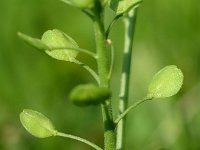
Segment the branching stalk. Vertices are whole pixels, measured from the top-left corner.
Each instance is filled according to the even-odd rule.
[[[98,74],[91,68],[87,65],[77,60],[74,60],[74,64],[75,63],[79,65],[85,69],[91,74],[98,84],[100,84],[100,80]]]
[[[104,150],[95,144],[85,139],[74,135],[62,133],[60,132],[58,132],[57,135],[58,136],[64,137],[78,141],[79,141],[86,144],[91,147],[97,150]]]
[[[150,100],[152,99],[143,99],[141,100],[140,100],[136,102],[130,106],[122,113],[121,113],[115,121],[115,125],[117,126],[120,121],[133,109],[141,104],[146,101]]]
[[[108,27],[106,31],[106,35],[105,33],[106,39],[107,39],[111,30],[113,26],[123,15],[124,14],[122,14],[115,16],[115,17],[112,21]]]
[[[86,9],[83,9],[82,12],[86,14],[90,19],[94,20],[94,15]]]

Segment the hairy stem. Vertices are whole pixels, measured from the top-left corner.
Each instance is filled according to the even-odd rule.
[[[59,136],[64,137],[78,141],[79,141],[86,144],[91,147],[92,147],[97,150],[104,150],[95,144],[83,138],[75,136],[76,135],[67,134],[59,132],[58,131],[57,136]]]
[[[100,87],[104,87],[108,88],[108,73],[106,63],[106,43],[104,26],[102,21],[103,19],[97,16],[95,21],[94,23],[95,33],[95,37],[97,53],[98,59],[97,58],[98,69],[100,81]],[[114,128],[114,124],[113,120],[111,104],[111,100],[109,99],[103,104],[102,105],[102,112],[104,127],[104,150],[114,150],[115,143]]]
[[[125,23],[125,36],[124,51],[122,71],[121,78],[121,82],[119,98],[120,98],[119,103],[119,115],[120,115],[126,110],[128,102],[129,89],[130,71],[131,67],[131,63],[132,49],[134,32],[135,28],[136,14],[137,9],[132,9],[124,19]],[[124,150],[125,133],[126,117],[123,117],[119,122],[119,123],[117,127],[116,149],[119,150]]]

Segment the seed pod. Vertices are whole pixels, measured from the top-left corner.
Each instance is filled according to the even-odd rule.
[[[27,131],[34,136],[35,136],[39,138],[44,138],[52,136],[56,136],[57,132],[54,128],[53,124],[51,122],[47,117],[40,113],[36,111],[30,109],[26,109],[21,112],[20,115],[20,120],[22,124]]]
[[[100,88],[97,86],[93,84],[83,84],[74,88],[70,94],[69,99],[75,104],[79,106],[80,106],[97,105],[101,103],[102,103],[109,98],[110,98],[111,94],[109,90],[106,88]]]
[[[149,86],[148,93],[147,97],[150,98],[162,98],[169,97],[174,95],[181,89],[183,82],[183,78],[184,78],[182,73],[180,69],[176,68],[178,67],[174,65],[169,65],[171,66],[167,66],[162,69],[157,73],[154,76]]]
[[[77,48],[78,46],[76,42],[70,37],[61,31],[55,29],[53,30],[49,30],[44,33],[41,40],[44,44],[48,46],[51,50],[46,50],[46,53],[50,56],[56,59],[61,60],[67,61],[74,62],[75,59],[78,53],[77,51],[72,49],[67,49],[70,48]]]
[[[136,8],[141,4],[142,0],[110,0],[109,3],[110,8],[115,11],[117,15],[124,14],[128,12],[132,9]]]

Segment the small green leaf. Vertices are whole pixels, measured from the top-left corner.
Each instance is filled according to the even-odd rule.
[[[48,50],[47,48],[46,52],[48,55],[56,59],[61,60],[67,61],[74,62],[75,59],[78,53],[76,50],[68,49],[64,49],[67,47],[74,48],[78,48],[78,46],[76,42],[70,37],[66,34],[56,29],[52,30],[49,30],[44,33],[42,37],[41,41],[48,46],[51,50]]]
[[[176,68],[178,67],[174,65],[169,65],[171,66],[167,66],[162,69],[157,73],[154,76],[151,82],[150,83],[147,96],[149,98],[162,98],[169,97],[174,95],[181,89],[183,82],[183,78],[184,78],[183,74],[180,69]]]
[[[52,136],[56,136],[57,132],[54,128],[53,124],[51,122],[47,117],[40,113],[36,111],[28,109],[26,109],[21,112],[20,115],[20,120],[22,124],[27,131],[34,136],[38,137],[39,138],[44,138]]]
[[[48,46],[43,43],[40,39],[34,38],[22,33],[18,32],[18,36],[25,42],[31,46],[40,50],[44,50],[48,49]]]
[[[94,4],[94,0],[60,0],[66,3],[67,4],[71,5],[75,7],[82,8],[80,9],[84,8],[82,9],[87,8],[91,8]]]
[[[97,86],[93,84],[83,84],[74,88],[70,94],[70,100],[75,104],[79,106],[80,106],[97,105],[101,103],[102,103],[109,98],[110,98],[111,94],[109,90],[106,88],[100,88]]]
[[[110,0],[110,8],[115,11],[117,15],[122,14],[126,12],[127,12],[134,7],[138,7],[138,5],[143,1],[141,0]]]

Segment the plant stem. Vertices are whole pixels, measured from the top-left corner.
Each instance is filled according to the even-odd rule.
[[[111,42],[110,46],[111,52],[111,56],[110,60],[111,58],[110,62],[110,66],[108,76],[108,78],[107,76],[108,80],[110,80],[113,72],[114,62],[114,48]]]
[[[76,135],[67,134],[59,132],[57,132],[57,136],[65,137],[71,139],[78,141],[79,141],[88,145],[92,147],[97,150],[104,150],[95,144],[83,138],[75,136]]]
[[[121,15],[117,15],[112,21],[108,27],[107,31],[106,29],[106,35],[105,33],[106,39],[107,39],[109,35],[110,31],[113,26],[119,19],[119,18],[123,16],[123,14],[119,14]]]
[[[97,58],[98,69],[100,81],[100,87],[104,87],[108,88],[108,73],[106,65],[106,48],[105,43],[106,45],[105,32],[103,22],[100,20],[104,20],[103,19],[97,16],[95,22],[94,21],[95,35],[96,47],[97,51],[98,59]],[[102,112],[104,127],[104,150],[114,150],[115,144],[114,125],[112,113],[111,102],[111,100],[109,99],[103,104],[102,105]],[[101,16],[100,14],[99,16]]]
[[[143,99],[136,102],[130,106],[122,113],[121,113],[115,121],[115,124],[116,126],[120,124],[119,123],[129,112],[131,110],[144,102],[148,100],[152,100],[150,98],[148,99]]]
[[[100,84],[100,80],[98,74],[92,69],[87,65],[75,59],[73,62],[79,65],[85,69],[91,74],[98,84]]]
[[[125,24],[125,36],[124,51],[122,71],[121,78],[121,83],[119,97],[120,98],[119,103],[119,115],[120,115],[126,110],[128,102],[129,89],[130,71],[131,67],[131,63],[132,49],[134,32],[135,28],[136,16],[136,9],[132,9],[134,10],[129,11],[127,16],[124,18]],[[126,117],[123,117],[120,121],[117,127],[116,150],[124,150],[125,133]]]

